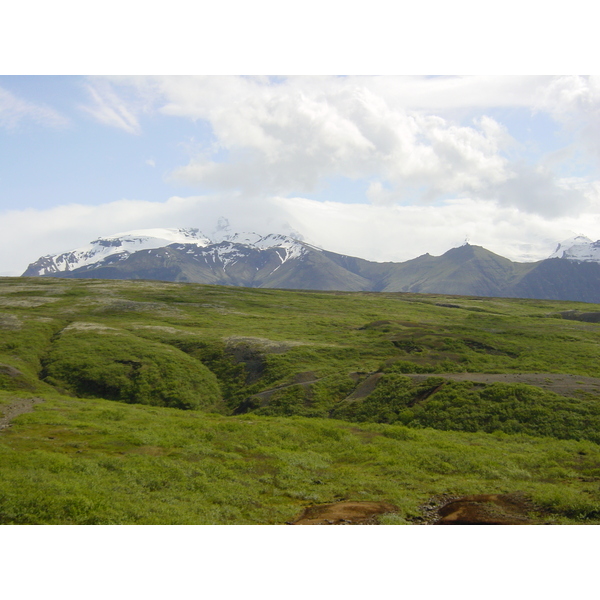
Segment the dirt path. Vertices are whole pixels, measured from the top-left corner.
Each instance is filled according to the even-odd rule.
[[[44,401],[38,397],[33,399],[20,399],[8,405],[4,405],[0,406],[0,414],[4,415],[0,419],[0,431],[10,426],[13,419],[19,415],[34,411],[34,405]]]
[[[299,385],[303,387],[307,387],[324,379],[325,378],[317,378],[316,374],[312,372],[303,372],[295,375],[294,380],[290,383],[277,386],[252,395],[252,398],[258,398],[264,400],[269,400],[272,395],[278,391],[294,386]]]
[[[521,383],[537,387],[564,396],[577,397],[582,393],[590,393],[600,395],[600,378],[596,378],[569,374],[522,374],[518,373],[504,374],[458,373],[447,373],[443,374],[405,374],[416,382],[423,381],[430,377],[437,377],[457,381],[470,381],[478,383],[492,383],[496,382],[513,383]]]

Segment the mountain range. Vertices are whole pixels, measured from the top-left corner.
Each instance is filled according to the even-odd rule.
[[[511,297],[600,302],[600,243],[581,236],[562,242],[548,259],[529,263],[518,263],[493,253],[480,246],[467,244],[450,250],[440,256],[423,255],[404,262],[376,262],[331,252],[282,234],[259,235],[254,233],[227,234],[211,239],[195,229],[152,229],[133,231],[100,238],[81,248],[60,254],[43,256],[28,267],[23,276],[112,279],[142,279],[267,288],[356,291],[429,293],[497,297]]]

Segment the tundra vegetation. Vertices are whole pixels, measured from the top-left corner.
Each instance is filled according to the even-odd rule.
[[[598,305],[570,302],[393,293],[289,291],[157,282],[4,278],[0,280],[0,411],[22,399],[41,399],[30,413],[21,414],[0,431],[0,523],[131,524],[285,523],[294,519],[307,505],[348,500],[383,501],[398,508],[380,519],[384,523],[416,523],[423,517],[422,508],[431,498],[481,494],[526,494],[538,523],[600,523],[600,385]],[[540,385],[522,383],[526,374],[536,374]]]

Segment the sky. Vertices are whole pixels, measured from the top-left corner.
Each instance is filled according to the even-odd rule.
[[[103,235],[152,227],[197,227],[208,236],[226,222],[232,231],[283,232],[333,251],[374,260],[404,261],[425,253],[438,255],[468,240],[514,260],[529,261],[547,257],[562,240],[577,234],[600,238],[600,77],[591,76],[392,76],[236,76],[136,76],[0,75],[0,274],[17,275],[40,256],[73,249]]]
[[[516,261],[545,259],[561,241],[578,234],[600,239],[600,77],[571,74],[594,72],[596,51],[594,19],[581,19],[588,5],[573,0],[568,11],[531,2],[507,0],[500,10],[463,0],[450,4],[427,0],[391,14],[387,2],[372,0],[368,11],[330,0],[309,0],[294,9],[264,0],[248,5],[226,0],[192,13],[184,0],[172,0],[168,11],[127,0],[109,0],[84,7],[67,0],[48,4],[32,0],[5,8],[0,46],[0,275],[18,275],[41,256],[75,249],[99,237],[135,229],[196,227],[209,236],[225,223],[231,231],[284,232],[332,251],[379,261],[404,261],[426,253],[438,255],[468,240]]]

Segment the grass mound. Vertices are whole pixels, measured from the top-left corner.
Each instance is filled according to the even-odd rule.
[[[60,334],[43,361],[43,374],[47,383],[67,389],[82,397],[97,397],[126,402],[187,409],[214,407],[221,401],[221,394],[215,375],[203,364],[176,348],[137,338],[124,332],[105,330],[87,330],[67,329]]]

